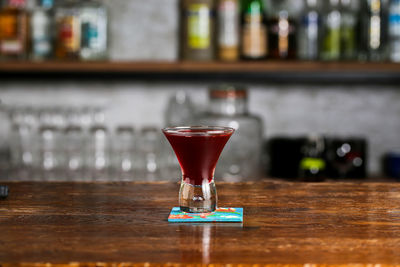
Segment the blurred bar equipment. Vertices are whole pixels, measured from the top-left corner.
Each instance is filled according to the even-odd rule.
[[[385,154],[383,160],[383,167],[385,175],[389,177],[397,178],[398,181],[400,181],[400,152],[398,151],[392,151]]]
[[[11,171],[9,175],[12,179],[23,180],[42,180],[85,179],[81,174],[85,168],[87,155],[86,144],[86,137],[88,130],[94,122],[100,122],[104,121],[104,110],[100,107],[66,107],[44,106],[39,107],[23,106],[4,107],[9,117],[11,129],[10,137]]]
[[[349,178],[365,178],[367,174],[366,175],[367,157],[366,159],[367,151],[367,143],[364,138],[356,137],[328,137],[327,139],[326,137],[327,145],[326,157],[327,161],[327,172],[329,177],[334,178],[348,179]]]
[[[200,125],[227,126],[237,130],[230,140],[229,144],[222,153],[216,169],[216,177],[221,177],[224,181],[228,181],[232,182],[237,181],[256,180],[261,178],[261,159],[263,130],[262,121],[259,117],[249,113],[248,108],[248,94],[247,89],[240,87],[229,85],[222,85],[213,87],[209,91],[209,106],[208,111],[200,116],[198,121]]]
[[[274,137],[269,140],[267,145],[267,149],[269,156],[269,162],[270,166],[268,175],[280,178],[300,179],[304,181],[321,181],[326,178],[341,179],[362,179],[367,177],[367,140],[361,137],[331,137],[317,136],[303,137],[299,137]]]
[[[306,138],[304,137],[293,137],[277,136],[269,139],[266,146],[267,153],[269,157],[269,166],[265,169],[269,170],[267,176],[279,178],[283,178],[296,179],[298,176],[299,165],[302,157],[301,149],[305,142]]]
[[[108,129],[101,125],[91,127],[90,132],[88,143],[88,162],[89,174],[90,180],[95,181],[106,181],[111,178],[109,173],[110,161],[110,139]]]
[[[299,175],[298,173],[299,180],[307,182],[320,182],[324,180],[326,176],[326,163],[324,155],[325,151],[325,141],[323,137],[319,135],[314,134],[307,137],[306,140],[301,148],[301,159],[299,165]]]
[[[129,126],[119,126],[116,131],[113,141],[112,164],[112,169],[113,169],[111,177],[112,177],[121,181],[133,181],[135,178],[135,171],[136,159],[134,154],[135,152],[135,137],[134,128]]]
[[[49,181],[53,181],[62,180],[62,176],[61,167],[62,159],[60,141],[60,133],[57,127],[51,126],[42,126],[39,131],[40,137],[40,146],[39,165],[40,175],[44,180]]]
[[[49,181],[107,181],[162,180],[176,179],[179,174],[179,163],[170,148],[160,134],[159,127],[144,127],[136,134],[134,128],[129,125],[118,125],[113,131],[105,125],[104,108],[95,106],[70,107],[41,106],[41,107],[14,106],[6,108],[11,127],[7,151],[11,151],[5,157],[1,174],[3,179]],[[189,96],[181,92],[171,98],[170,118],[180,124],[181,119],[190,124],[194,122],[194,109]],[[180,113],[182,106],[185,114],[184,118],[174,116]]]
[[[167,107],[165,113],[165,124],[167,127],[178,126],[190,125],[194,122],[195,114],[195,109],[192,101],[189,95],[184,91],[178,91],[170,96]]]
[[[86,138],[83,129],[79,126],[72,126],[67,127],[64,131],[64,144],[63,142],[65,155],[64,162],[64,170],[66,173],[68,180],[72,181],[76,181],[87,180],[87,176],[85,176],[85,160],[86,156],[85,149],[82,153],[82,148],[85,148],[86,144]]]
[[[163,167],[163,158],[161,138],[161,134],[158,128],[152,127],[146,127],[141,130],[141,134],[138,138],[137,154],[139,168],[138,169],[138,176],[145,180],[150,181],[155,181],[161,178],[161,170]]]

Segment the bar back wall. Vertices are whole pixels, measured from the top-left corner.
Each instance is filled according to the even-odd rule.
[[[292,136],[315,133],[350,136],[365,136],[369,143],[369,171],[373,174],[380,173],[380,160],[383,153],[389,150],[400,149],[400,89],[398,85],[369,85],[295,85],[247,84],[250,90],[249,103],[250,111],[261,116],[264,122],[265,137],[280,135]],[[101,82],[93,81],[56,81],[52,80],[34,81],[16,81],[9,80],[0,82],[0,97],[7,105],[75,105],[100,104],[106,107],[106,123],[112,127],[128,123],[138,129],[150,125],[162,127],[164,123],[164,113],[169,96],[177,90],[187,90],[197,106],[204,107],[207,100],[207,90],[210,84],[207,80],[202,83],[181,82],[177,83],[118,81]],[[138,0],[114,0],[106,2],[110,12],[110,59],[117,61],[175,61],[178,57],[178,18],[177,0],[147,0],[145,4]],[[2,143],[4,144],[7,133],[6,127],[2,127]]]

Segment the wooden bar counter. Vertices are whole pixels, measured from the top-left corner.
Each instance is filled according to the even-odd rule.
[[[143,266],[179,266],[185,264],[247,265],[336,265],[365,265],[369,264],[400,265],[400,183],[327,183],[313,184],[265,181],[254,183],[221,183],[217,184],[220,207],[244,207],[244,224],[174,224],[166,222],[171,207],[176,206],[179,185],[175,183],[39,183],[7,182],[11,192],[8,198],[0,201],[0,262],[2,266],[35,264],[39,266],[47,264],[78,266]]]

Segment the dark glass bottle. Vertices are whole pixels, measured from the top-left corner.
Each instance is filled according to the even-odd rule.
[[[344,60],[351,60],[355,59],[357,55],[356,46],[356,38],[357,16],[354,5],[355,4],[354,0],[341,0],[341,25],[340,34],[341,46],[340,44],[341,50],[341,58]]]
[[[18,59],[25,59],[28,51],[28,43],[29,33],[28,29],[29,25],[29,20],[27,11],[25,10],[26,6],[26,1],[22,0],[18,1],[7,0],[2,2],[0,13],[0,58],[8,60],[9,59],[13,60]]]
[[[319,136],[309,136],[302,148],[302,158],[299,165],[299,177],[301,181],[314,182],[324,181],[324,174],[326,166],[326,163],[324,159],[325,143],[324,139]]]
[[[359,60],[381,61],[386,59],[386,44],[387,40],[386,35],[386,27],[387,21],[383,4],[381,0],[361,0],[360,16],[360,22],[359,31],[360,35],[359,42]]]
[[[288,5],[287,1],[278,0],[273,2],[273,11],[271,16],[268,20],[269,29],[268,34],[270,57],[274,59],[292,59],[296,58],[297,47],[296,36],[296,24],[294,20],[288,10]]]
[[[215,1],[211,0],[182,0],[181,3],[181,56],[183,60],[198,61],[209,61],[215,59],[216,42],[215,41]]]
[[[241,0],[241,57],[244,59],[256,60],[260,59],[264,59],[267,57],[268,53],[267,34],[266,17],[264,1],[260,0]]]

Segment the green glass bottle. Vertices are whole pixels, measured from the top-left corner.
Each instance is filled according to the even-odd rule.
[[[388,27],[387,22],[387,12],[385,3],[388,1],[378,0],[364,0],[360,2],[360,11],[359,15],[360,19],[359,36],[360,40],[358,41],[359,60],[364,61],[368,60],[371,61],[384,61],[387,57],[387,31]]]
[[[354,0],[341,0],[341,58],[344,60],[355,60],[357,51],[356,48],[356,35],[357,19],[357,15],[355,11],[356,8],[354,7],[356,3]]]
[[[250,59],[254,60],[266,58],[268,54],[267,37],[266,15],[265,10],[264,2],[261,0],[241,0],[241,57],[244,59]]]
[[[341,45],[341,38],[340,34],[341,26],[341,13],[339,9],[339,0],[329,0],[329,5],[327,5],[327,9],[324,15],[323,30],[323,36],[321,54],[320,56],[322,60],[329,61],[334,61],[340,59]]]

